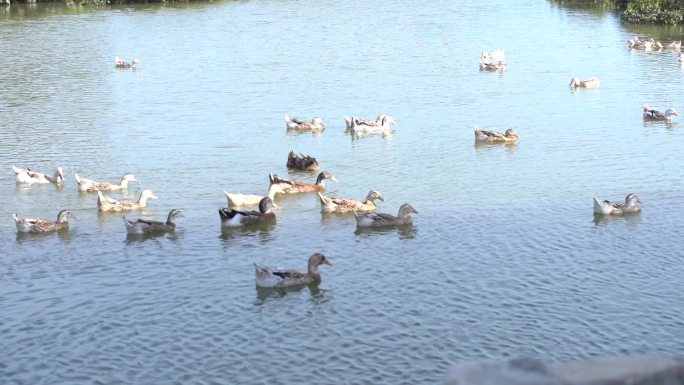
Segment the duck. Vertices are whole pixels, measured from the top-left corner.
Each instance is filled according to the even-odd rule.
[[[629,48],[636,49],[652,50],[654,47],[658,47],[659,44],[662,48],[662,45],[660,42],[657,42],[653,39],[646,40],[642,40],[636,35],[634,38],[627,41]]]
[[[643,118],[647,120],[667,121],[671,121],[673,116],[678,116],[678,112],[674,109],[667,109],[664,113],[657,110],[652,109],[645,103],[642,108],[643,110]]]
[[[350,135],[356,136],[366,134],[374,134],[391,135],[391,125],[396,125],[396,122],[392,116],[386,115],[381,118],[381,120],[379,124],[372,122],[358,120],[353,117],[351,118]]]
[[[78,184],[79,191],[84,192],[106,191],[127,190],[129,182],[135,182],[139,183],[139,180],[132,174],[126,174],[122,176],[120,183],[100,182],[85,178],[82,177],[75,173],[75,178]]]
[[[634,36],[634,37],[628,40],[627,39],[627,44],[629,47],[630,48],[635,48],[642,43],[642,41],[638,36]]]
[[[504,61],[500,60],[496,63],[492,62],[480,62],[480,70],[489,71],[498,71],[502,72],[507,70],[507,65]]]
[[[307,155],[305,156],[302,154],[297,155],[294,151],[290,151],[286,165],[289,168],[297,169],[307,171],[316,171],[320,169],[318,161],[313,157]]]
[[[498,61],[505,61],[505,54],[504,49],[499,49],[501,50],[493,51],[483,51],[480,58],[480,62],[482,63],[489,62],[493,60]]]
[[[176,209],[172,209],[168,214],[166,222],[157,221],[140,219],[134,220],[130,220],[125,217],[123,219],[128,234],[138,234],[161,233],[174,231],[176,227],[174,221],[176,218],[184,216],[180,210]]]
[[[151,190],[147,189],[141,192],[138,200],[134,202],[123,200],[117,200],[110,198],[104,196],[101,191],[98,191],[98,198],[97,202],[98,206],[98,210],[103,212],[108,211],[122,211],[138,209],[146,207],[148,199],[159,199]]]
[[[619,215],[627,213],[633,213],[641,211],[641,203],[640,198],[635,194],[631,193],[626,196],[624,205],[623,203],[612,202],[608,200],[603,200],[601,201],[595,197],[593,197],[594,214],[609,215]]]
[[[259,203],[259,211],[242,211],[226,208],[218,209],[221,220],[221,227],[233,227],[246,226],[260,224],[272,224],[276,222],[276,215],[271,211],[273,207],[273,201],[268,197],[263,197]]]
[[[285,118],[286,126],[288,130],[305,131],[313,131],[322,130],[326,127],[322,119],[318,117],[314,117],[311,122],[307,122],[296,118],[290,118],[286,113]]]
[[[19,218],[16,213],[13,215],[18,233],[41,233],[55,231],[65,230],[69,228],[68,218],[72,217],[76,218],[69,210],[61,210],[57,216],[57,220],[53,221],[45,219],[41,219]]]
[[[488,131],[482,130],[476,126],[474,130],[475,138],[476,141],[497,142],[506,142],[510,143],[512,142],[516,142],[519,137],[517,133],[514,129],[507,129],[504,134],[494,131]]]
[[[306,192],[323,191],[325,188],[324,180],[329,179],[336,182],[338,182],[334,175],[327,171],[322,171],[324,172],[319,173],[315,183],[305,183],[293,180],[280,179],[274,174],[274,183],[280,184],[285,194],[300,193]]]
[[[345,117],[346,128],[345,132],[349,132],[351,128],[353,118],[355,121],[356,125],[381,126],[382,122],[382,118],[388,115],[383,114],[379,114],[375,120],[363,119],[356,118],[350,117]]]
[[[141,62],[139,59],[135,58],[130,62],[123,61],[120,57],[116,56],[115,57],[115,68],[124,69],[132,68],[136,68]]]
[[[681,41],[673,41],[669,43],[667,43],[664,47],[665,49],[672,50],[680,50],[681,48]]]
[[[323,264],[333,267],[332,263],[328,260],[326,256],[321,253],[313,253],[308,260],[308,267],[306,273],[299,272],[294,270],[281,270],[260,266],[254,263],[255,271],[255,276],[256,286],[262,288],[284,288],[320,283],[321,279],[321,275],[317,268]]]
[[[61,167],[57,167],[55,172],[52,176],[31,170],[29,167],[24,169],[13,166],[11,166],[13,171],[15,174],[17,183],[31,184],[35,183],[42,184],[52,183],[58,185],[62,185],[64,178],[63,171]]]
[[[246,206],[257,205],[264,197],[264,196],[252,194],[230,193],[223,191],[227,199],[229,207],[240,206]],[[269,174],[269,187],[267,191],[266,197],[269,197],[273,202],[276,193],[284,193],[284,185],[280,183],[276,183],[275,180],[276,176]],[[274,202],[272,207],[278,207]]]
[[[385,201],[379,191],[371,190],[366,196],[365,201],[361,201],[350,199],[344,199],[328,197],[319,192],[317,193],[320,201],[322,213],[347,213],[356,211],[359,212],[367,212],[376,210],[375,200]]]
[[[400,206],[397,217],[390,214],[382,213],[373,213],[367,212],[363,213],[357,212],[353,212],[357,223],[357,227],[378,227],[399,226],[412,224],[412,219],[410,215],[412,213],[419,214],[410,204],[406,203]]]
[[[569,86],[575,88],[599,88],[600,86],[600,81],[597,77],[592,77],[582,80],[576,79],[578,78],[573,77],[570,82]]]

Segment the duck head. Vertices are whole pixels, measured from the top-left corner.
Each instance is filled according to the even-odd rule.
[[[308,262],[310,270],[313,266],[314,270],[319,266],[323,264],[327,265],[332,267],[333,266],[331,262],[321,253],[315,253],[309,257],[309,261]]]
[[[380,201],[384,202],[384,199],[379,192],[375,190],[371,190],[367,195],[366,199],[367,201],[371,201],[380,200]]]
[[[259,205],[259,209],[260,213],[265,214],[271,211],[271,210],[274,206],[272,199],[268,197],[265,197],[260,200]]]
[[[175,219],[180,217],[184,217],[183,213],[180,210],[176,209],[172,209],[169,213],[167,219],[167,223],[172,223]]]
[[[507,137],[513,137],[517,139],[519,138],[518,134],[517,133],[514,129],[507,129],[504,135]]]
[[[142,203],[146,202],[149,199],[158,199],[158,198],[151,190],[147,189],[142,191],[140,197],[139,202]]]
[[[320,117],[314,117],[312,120],[312,124],[320,126],[321,128],[325,128],[326,127],[324,122],[323,121]]]
[[[328,179],[333,180],[331,181],[337,182],[337,180],[334,175],[327,171],[323,171],[318,175],[316,183],[317,184],[321,183],[323,180]]]
[[[400,218],[404,218],[409,216],[409,214],[413,213],[418,214],[418,213],[410,204],[406,203],[401,205],[399,209],[399,213],[398,217]]]
[[[636,206],[637,204],[641,204],[640,198],[635,194],[631,193],[627,195],[625,199],[625,204],[628,206]]]
[[[67,222],[68,218],[72,218],[76,219],[76,218],[70,211],[66,210],[61,210],[58,214],[57,219],[57,223],[62,223]]]

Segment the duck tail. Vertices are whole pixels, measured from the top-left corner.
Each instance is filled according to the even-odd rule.
[[[26,171],[23,169],[21,169],[12,165],[12,169],[15,174],[19,174],[21,173]]]

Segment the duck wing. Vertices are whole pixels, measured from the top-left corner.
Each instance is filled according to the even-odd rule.
[[[282,279],[299,279],[304,278],[308,276],[308,274],[299,272],[294,270],[274,270],[273,269],[272,274],[277,276],[281,278]]]

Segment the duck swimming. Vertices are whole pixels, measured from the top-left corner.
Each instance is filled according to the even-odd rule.
[[[497,71],[502,72],[507,70],[507,64],[503,61],[497,61],[499,62],[494,62],[480,63],[480,70],[487,71]]]
[[[412,224],[412,219],[410,215],[412,213],[418,213],[410,204],[406,203],[400,206],[397,217],[390,214],[380,213],[363,213],[353,212],[357,223],[357,227],[382,227],[395,226],[408,225]]]
[[[281,179],[274,175],[274,183],[280,184],[283,189],[283,192],[287,194],[309,192],[319,191],[323,191],[325,188],[324,180],[328,179],[337,182],[337,180],[334,175],[327,171],[322,171],[318,176],[314,184],[301,182],[295,180],[291,180]]]
[[[128,220],[125,216],[123,219],[128,234],[142,234],[161,233],[174,231],[176,227],[174,220],[179,217],[184,217],[179,209],[173,209],[168,214],[166,222],[139,219],[135,220]]]
[[[382,118],[379,124],[373,122],[361,121],[352,117],[349,130],[351,135],[355,136],[367,134],[374,134],[391,135],[391,125],[397,125],[393,117],[385,114]]]
[[[379,114],[375,120],[363,119],[356,118],[352,117],[345,117],[346,128],[345,132],[350,132],[352,125],[352,119],[357,126],[367,125],[366,126],[382,126],[382,119],[388,115],[383,114]],[[390,117],[392,122],[394,122],[394,118]]]
[[[474,130],[475,138],[476,141],[489,142],[516,142],[519,137],[517,133],[514,129],[507,129],[504,134],[494,131],[488,131],[482,130],[476,126]]]
[[[373,190],[368,193],[364,202],[351,199],[344,199],[328,197],[318,192],[321,206],[321,213],[337,213],[362,212],[375,211],[377,207],[376,208],[375,200],[380,200],[384,202],[384,199],[378,191]]]
[[[140,182],[134,175],[130,174],[123,175],[121,179],[120,183],[100,182],[85,178],[81,177],[77,174],[75,174],[75,178],[78,184],[79,191],[85,192],[106,191],[126,190],[129,182]]]
[[[639,212],[641,209],[641,202],[639,197],[635,194],[631,193],[626,196],[624,204],[605,200],[600,201],[595,197],[593,197],[594,214],[609,215],[621,215],[627,213]]]
[[[98,198],[97,202],[98,206],[98,210],[103,212],[108,211],[124,211],[137,209],[146,207],[148,199],[159,199],[151,190],[147,189],[141,192],[139,199],[135,202],[124,200],[117,200],[110,198],[104,196],[101,191],[98,191]]]
[[[570,82],[569,86],[575,88],[598,88],[600,87],[600,83],[599,79],[595,77],[591,77],[583,80],[579,80],[579,79],[573,77]]]
[[[323,264],[332,266],[332,263],[321,253],[315,253],[308,258],[308,267],[306,273],[299,272],[294,270],[282,270],[259,266],[255,262],[255,279],[257,287],[266,288],[284,288],[304,285],[316,283],[320,283],[321,277],[318,267]]]
[[[288,130],[303,131],[314,131],[322,130],[326,127],[321,118],[315,116],[310,123],[296,118],[290,118],[286,113],[285,118],[286,126]]]
[[[678,112],[673,109],[667,109],[664,113],[657,110],[652,109],[646,104],[642,105],[643,114],[643,118],[647,120],[666,121],[671,121],[673,116],[678,116]]]
[[[42,184],[51,183],[59,185],[63,184],[64,177],[63,172],[61,167],[57,167],[55,172],[52,176],[38,172],[34,171],[29,168],[22,169],[11,165],[13,171],[15,174],[17,183],[28,184],[34,184],[32,183]]]
[[[272,224],[276,222],[276,215],[271,210],[273,207],[273,203],[270,197],[264,197],[259,203],[259,211],[240,211],[226,208],[222,208],[218,210],[221,220],[221,227],[236,227],[263,224]]]
[[[309,156],[305,156],[302,154],[297,155],[294,151],[290,151],[288,155],[288,159],[286,164],[287,168],[291,168],[306,171],[316,171],[320,169],[318,161],[313,157]]]
[[[136,68],[137,65],[141,64],[141,61],[135,57],[131,62],[127,62],[121,59],[120,57],[116,56],[114,60],[115,64],[115,68],[124,69],[132,68]]]
[[[56,222],[44,219],[19,218],[16,213],[13,215],[18,233],[39,233],[64,230],[69,228],[68,218],[75,217],[69,210],[61,210],[58,214]]]

